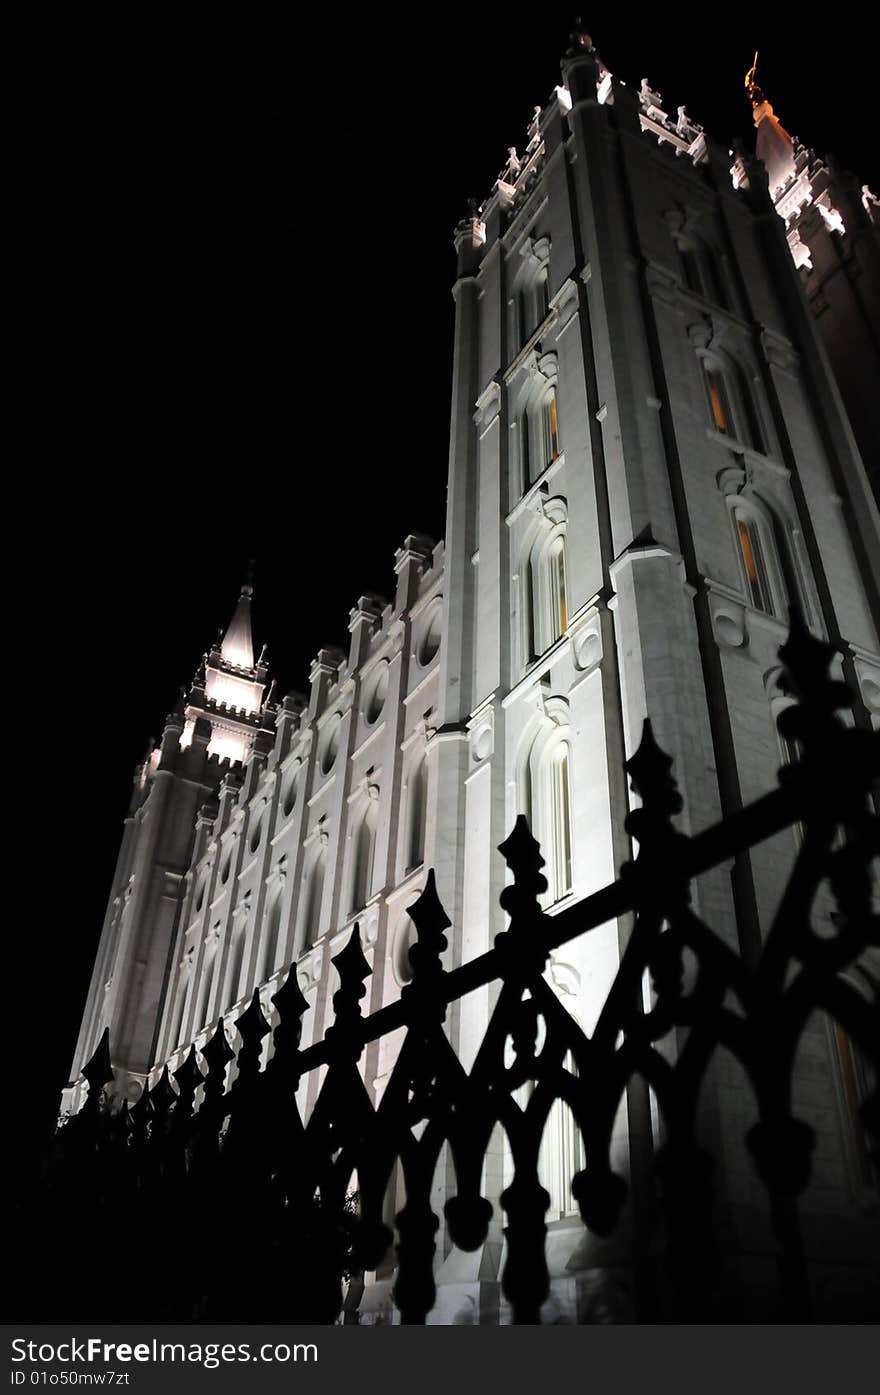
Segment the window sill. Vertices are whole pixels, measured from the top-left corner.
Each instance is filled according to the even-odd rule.
[[[786,466],[779,461],[757,450],[753,447],[743,442],[735,436],[722,432],[709,425],[706,429],[707,438],[711,441],[722,446],[734,454],[741,457],[750,464],[758,466],[779,477],[786,479],[790,477],[790,472]]]
[[[506,522],[509,527],[524,513],[528,511],[536,497],[546,490],[548,484],[565,464],[565,454],[562,450],[554,460],[550,462],[529,486],[527,490],[506,517]]]

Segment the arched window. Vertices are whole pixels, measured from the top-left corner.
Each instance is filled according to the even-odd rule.
[[[698,294],[703,295],[702,281],[696,249],[691,241],[682,238],[677,244],[680,263],[684,282],[688,289]]]
[[[512,284],[512,296],[516,314],[515,337],[521,347],[529,339],[549,313],[549,261],[550,247],[548,238],[540,238],[535,242],[528,238],[519,250],[523,260]]]
[[[244,921],[240,928],[235,931],[230,948],[230,957],[227,977],[226,1006],[228,1007],[238,1001],[240,983],[242,972],[247,935],[247,925]]]
[[[558,720],[547,719],[532,741],[521,769],[520,807],[526,812],[533,834],[540,844],[544,863],[543,873],[549,883],[544,902],[552,906],[573,890],[573,854],[571,776],[571,751],[568,722],[558,713]]]
[[[700,237],[688,235],[676,239],[683,280],[690,291],[723,308],[729,307],[721,273],[718,252]]]
[[[549,797],[547,810],[550,835],[548,851],[552,854],[552,862],[548,860],[549,880],[557,900],[572,890],[571,804],[569,760],[569,748],[567,742],[560,742],[553,750],[548,760],[547,780]]]
[[[724,362],[712,354],[701,359],[702,372],[709,410],[710,422],[715,430],[757,451],[764,450],[764,437],[759,425],[754,395],[746,375],[738,363]]]
[[[548,382],[530,397],[521,420],[522,479],[524,488],[535,482],[539,477],[560,455],[557,390],[554,382]]]
[[[549,286],[549,270],[547,265],[543,265],[536,278],[535,284],[536,304],[538,323],[542,322],[548,315],[550,307]]]
[[[217,951],[220,923],[216,922],[213,931],[206,943],[201,970],[196,1011],[194,1023],[195,1033],[201,1030],[208,1024],[212,986],[217,958]]]
[[[571,1111],[562,1100],[556,1099],[550,1109],[541,1142],[539,1158],[539,1177],[551,1197],[546,1220],[553,1221],[578,1213],[578,1205],[572,1194],[572,1183],[575,1175],[584,1168],[586,1161],[583,1140]],[[564,1069],[575,1077],[578,1073],[573,1053],[568,1051],[564,1061]]]
[[[377,820],[377,802],[370,798],[358,824],[355,842],[351,902],[350,909],[352,913],[359,911],[366,905],[372,891]]]
[[[544,443],[544,452],[548,466],[559,457],[559,443],[557,401],[557,395],[555,386],[551,386],[545,395],[542,404],[542,420]]]
[[[427,806],[427,770],[425,758],[423,754],[411,769],[408,784],[407,801],[406,870],[408,871],[420,865],[424,861]]]
[[[319,937],[326,855],[325,847],[323,845],[315,857],[307,883],[302,923],[304,930],[304,944],[307,948]]]
[[[712,423],[715,429],[726,435],[735,436],[733,421],[725,377],[721,367],[714,360],[704,359],[703,364],[704,379],[709,402]]]
[[[187,999],[190,979],[192,959],[190,953],[185,954],[179,966],[176,985],[174,1003],[167,1038],[167,1050],[169,1054],[180,1044],[180,1037],[182,1029],[184,1010]]]
[[[552,628],[555,632],[555,637],[561,636],[567,628],[566,580],[565,569],[564,535],[558,535],[549,548],[547,561],[549,577],[550,598],[552,610]]]
[[[279,885],[273,893],[268,906],[264,921],[262,958],[257,983],[263,983],[274,973],[277,955],[281,922],[282,898],[282,889]]]
[[[546,528],[533,545],[529,561],[528,587],[530,594],[532,618],[532,647],[536,656],[542,654],[566,632],[568,625],[568,606],[565,549],[565,523],[559,522]]]
[[[735,532],[741,571],[749,604],[764,613],[783,619],[787,609],[787,598],[783,570],[776,545],[775,532],[771,518],[753,501],[739,499],[732,505],[731,512]]]

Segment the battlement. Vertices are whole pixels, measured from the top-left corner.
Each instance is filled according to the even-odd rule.
[[[254,728],[259,728],[262,720],[260,710],[254,711],[235,704],[206,697],[204,708],[206,712],[225,716]]]
[[[499,173],[488,197],[474,212],[484,226],[491,212],[499,206],[511,220],[531,192],[544,166],[546,154],[542,128],[554,107],[565,117],[572,109],[571,93],[566,85],[558,85],[544,109],[537,105],[527,127],[524,153],[519,155],[516,146],[509,147],[507,161]],[[640,122],[643,131],[653,136],[660,145],[667,144],[677,157],[686,156],[697,166],[707,159],[705,128],[689,116],[684,105],[678,105],[675,119],[662,107],[663,95],[652,88],[647,78],[642,78],[639,90]],[[598,71],[596,94],[599,105],[614,106],[614,75],[593,52]],[[619,86],[627,86],[618,80]]]

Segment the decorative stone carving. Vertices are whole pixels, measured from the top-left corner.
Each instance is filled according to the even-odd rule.
[[[491,721],[484,721],[471,735],[471,755],[474,763],[479,763],[485,760],[492,754],[494,738],[492,725]]]
[[[575,663],[578,669],[585,672],[595,667],[600,663],[603,655],[602,640],[597,617],[573,633],[572,637],[572,651]]]
[[[761,341],[763,350],[768,363],[794,376],[796,372],[799,361],[798,355],[788,341],[766,329],[761,333]]]
[[[687,334],[692,345],[698,349],[706,349],[710,346],[713,336],[713,329],[711,321],[708,317],[701,317],[687,326]]]
[[[735,603],[714,598],[712,608],[713,628],[717,642],[723,646],[733,648],[742,647],[746,642],[746,632],[743,608]]]
[[[474,420],[480,435],[484,435],[495,422],[500,412],[501,392],[499,384],[493,380],[477,400],[474,416]]]

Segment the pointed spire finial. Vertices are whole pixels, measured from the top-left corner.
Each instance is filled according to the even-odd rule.
[[[754,82],[758,56],[756,50],[753,63],[745,76],[744,85],[753,109],[753,120],[757,131],[755,153],[767,172],[770,194],[774,199],[782,188],[786,186],[795,173],[795,164],[792,138],[776,116],[762,89]]]
[[[594,47],[592,37],[588,32],[581,16],[577,16],[574,21],[574,26],[569,36],[570,42],[569,54],[573,55],[579,52],[591,53]]]
[[[242,668],[252,669],[254,665],[254,651],[251,622],[251,599],[253,594],[252,567],[251,563],[246,574],[247,578],[242,586],[238,602],[229,625],[221,641],[220,650],[222,657],[230,663]]]

